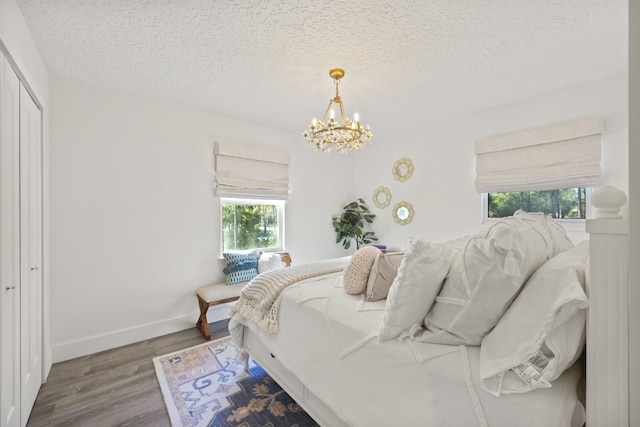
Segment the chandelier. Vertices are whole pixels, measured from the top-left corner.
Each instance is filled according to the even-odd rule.
[[[358,113],[354,114],[353,120],[345,116],[343,104],[338,91],[338,87],[340,80],[344,75],[344,70],[340,69],[333,69],[328,73],[334,80],[336,94],[334,98],[330,100],[322,120],[318,121],[314,118],[312,123],[303,135],[309,144],[324,152],[330,152],[334,147],[339,152],[344,152],[354,149],[360,149],[364,143],[373,137],[368,125],[364,128],[360,124]],[[335,113],[332,107],[335,103],[339,106],[341,122],[336,121]]]

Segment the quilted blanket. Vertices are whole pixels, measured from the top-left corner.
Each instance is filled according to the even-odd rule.
[[[342,258],[332,259],[309,264],[303,264],[283,269],[268,271],[257,276],[242,289],[240,299],[231,306],[231,314],[240,313],[247,319],[256,322],[260,328],[269,333],[278,333],[278,315],[281,293],[288,287],[299,281],[344,270],[349,261],[350,257]]]

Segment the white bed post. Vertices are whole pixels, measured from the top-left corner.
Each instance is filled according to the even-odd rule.
[[[592,203],[598,210],[595,219],[586,220],[586,230],[590,235],[590,268],[588,284],[589,308],[587,327],[587,369],[586,376],[587,386],[586,397],[587,427],[629,426],[628,340],[629,320],[628,292],[629,280],[628,268],[629,264],[629,223],[619,213],[619,209],[626,201],[626,196],[622,191],[610,186],[604,186],[592,194]]]

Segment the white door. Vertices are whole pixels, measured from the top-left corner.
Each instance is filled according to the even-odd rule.
[[[20,283],[19,198],[19,90],[20,86],[18,78],[4,57],[0,53],[0,287],[0,427],[18,427],[20,423],[20,392],[21,388],[20,373]]]
[[[21,308],[21,413],[22,425],[26,423],[34,403],[42,381],[42,293],[42,210],[41,156],[42,146],[41,115],[40,111],[22,84],[20,90],[20,226],[21,253],[20,266],[21,286],[20,290]]]

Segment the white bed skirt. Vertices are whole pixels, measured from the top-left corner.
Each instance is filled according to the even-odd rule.
[[[306,387],[302,382],[276,359],[262,343],[256,334],[255,334],[246,326],[243,333],[244,338],[243,343],[243,348],[291,397],[319,424],[324,427],[348,427],[337,415],[316,396],[310,391]]]

